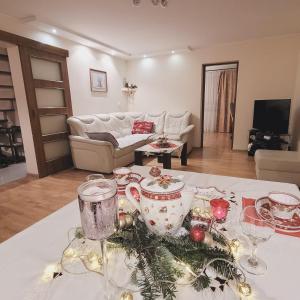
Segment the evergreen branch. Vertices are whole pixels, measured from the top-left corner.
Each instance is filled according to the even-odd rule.
[[[187,264],[194,274],[200,274],[191,283],[195,290],[200,291],[210,286],[211,280],[204,271],[207,265],[226,280],[239,279],[238,269],[234,264],[234,258],[232,254],[223,247],[226,245],[226,239],[221,233],[217,232],[212,233],[216,246],[212,247],[204,243],[197,243],[192,241],[189,236],[180,237],[168,236],[159,236],[150,232],[144,222],[141,222],[135,215],[135,226],[129,227],[115,233],[108,241],[113,243],[125,250],[128,257],[135,256],[137,261],[131,276],[132,281],[140,288],[141,294],[145,300],[153,300],[162,297],[167,300],[172,300],[176,298],[177,286],[176,287],[177,280],[184,275],[175,262],[176,260]],[[189,230],[190,222],[188,215],[184,222],[184,227]]]

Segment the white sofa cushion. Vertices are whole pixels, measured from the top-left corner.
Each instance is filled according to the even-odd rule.
[[[144,141],[151,137],[154,134],[136,134],[132,135],[128,135],[117,139],[117,140],[119,144],[119,148],[124,148],[135,144],[141,141]]]
[[[165,118],[164,133],[168,135],[168,134],[177,135],[175,134],[180,134],[190,123],[190,121],[191,113],[187,112],[181,113],[176,113],[178,114],[167,113]]]
[[[100,125],[98,121],[97,123],[97,118],[93,115],[80,115],[82,116],[78,116],[70,117],[67,121],[70,126],[72,135],[76,135],[84,137],[88,138],[87,137],[86,132],[98,132],[103,131],[104,128],[99,128]]]
[[[145,118],[146,121],[149,121],[154,123],[154,128],[153,132],[157,134],[162,134],[164,129],[164,125],[165,117],[166,112],[165,111],[161,113],[146,113]]]
[[[131,134],[131,129],[132,127],[131,120],[127,115],[126,113],[112,113],[111,115],[114,119],[115,117],[114,129],[120,133],[120,137],[126,136]]]

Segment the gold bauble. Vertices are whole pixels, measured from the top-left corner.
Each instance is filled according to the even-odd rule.
[[[125,223],[127,227],[131,226],[133,223],[133,218],[130,214],[126,214],[125,217]]]
[[[205,232],[205,237],[203,242],[208,245],[211,246],[213,245],[214,241],[212,236],[209,232]]]
[[[121,229],[125,228],[126,224],[125,218],[121,218],[120,220],[119,218],[119,228]]]
[[[124,291],[121,295],[120,299],[123,300],[133,300],[133,296],[131,292],[127,291],[125,293]]]
[[[238,290],[242,296],[248,297],[249,296],[252,294],[252,290],[250,285],[246,282],[240,282],[238,285]]]

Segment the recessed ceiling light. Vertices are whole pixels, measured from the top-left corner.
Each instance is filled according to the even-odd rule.
[[[142,56],[145,58],[148,56],[145,54]]]
[[[172,50],[171,53],[174,54],[175,54],[175,50]]]
[[[52,30],[52,33],[56,34],[57,32],[57,31],[54,27]]]

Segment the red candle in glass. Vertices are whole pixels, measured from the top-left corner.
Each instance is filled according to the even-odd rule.
[[[229,206],[229,202],[223,199],[214,199],[210,201],[210,204],[213,216],[214,216],[217,222],[224,222],[226,219],[228,212]]]

